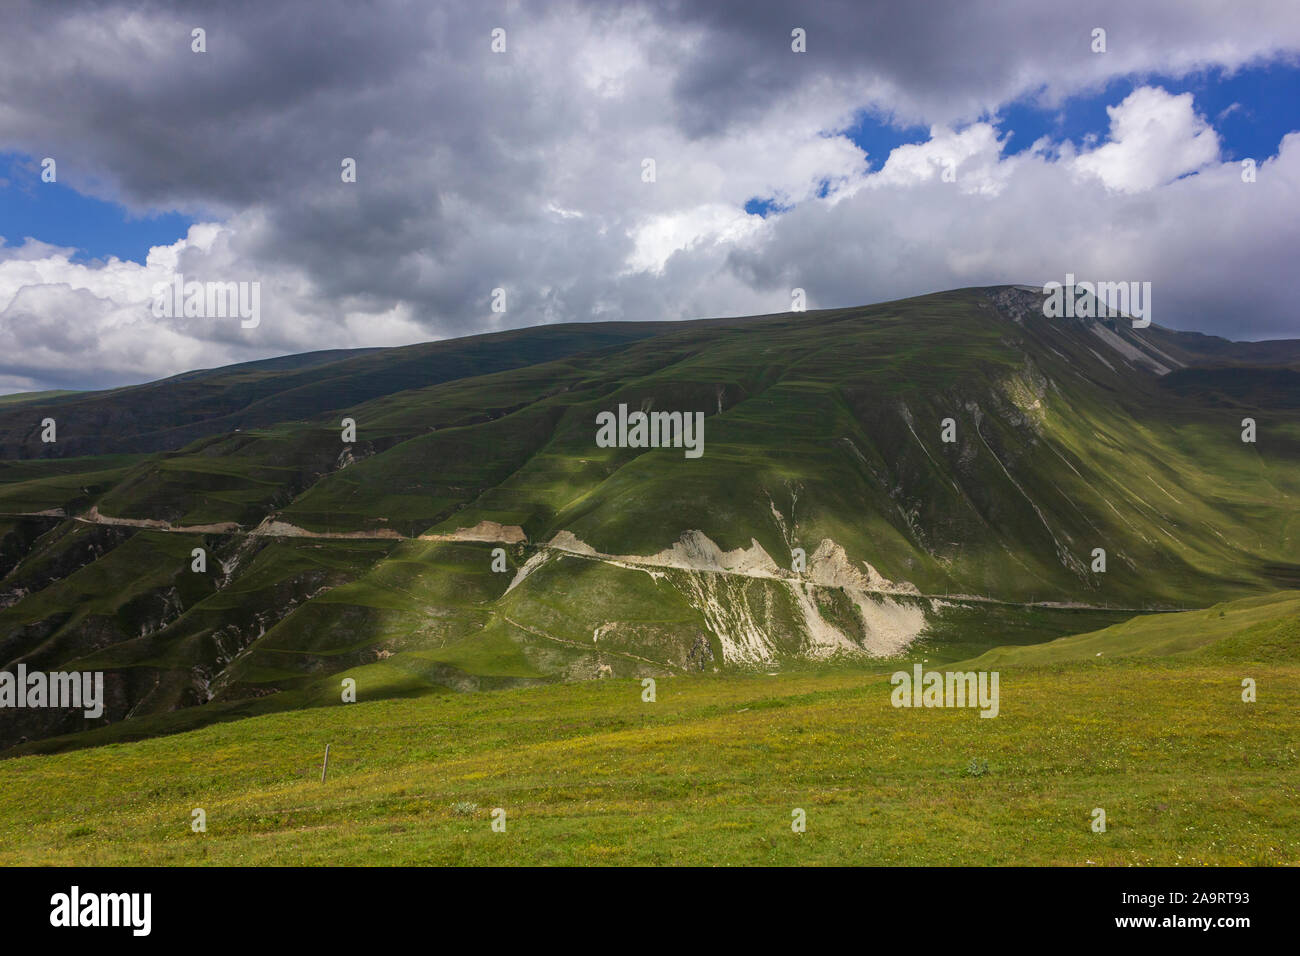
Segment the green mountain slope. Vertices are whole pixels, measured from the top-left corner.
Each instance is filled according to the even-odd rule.
[[[17,407],[0,404],[0,454],[4,457],[58,457],[175,449],[203,436],[314,416],[326,409],[428,384],[522,366],[583,350],[622,343],[661,333],[672,324],[646,322],[548,326],[389,349],[332,350],[251,362],[218,369],[193,371],[145,385],[88,393],[72,393],[39,402],[26,401]],[[58,442],[42,443],[40,421],[48,415],[61,424]]]
[[[1113,320],[1048,320],[1031,289],[967,289],[859,308],[691,323],[559,328],[551,353],[525,334],[380,351],[312,367],[226,373],[155,386],[156,418],[128,425],[130,456],[93,415],[98,443],[117,455],[3,463],[0,502],[10,568],[0,588],[0,666],[105,669],[111,690],[108,718],[157,732],[197,720],[178,706],[220,715],[334,703],[347,676],[366,698],[563,680],[786,666],[800,659],[854,661],[876,657],[958,660],[1006,643],[1031,644],[1114,625],[1144,610],[1189,608],[1295,586],[1300,578],[1300,416],[1283,365],[1293,343],[1279,343],[1280,363],[1259,363],[1259,349]],[[704,414],[703,456],[675,448],[598,447],[597,414],[627,409]],[[193,387],[239,396],[241,430],[212,431],[233,413],[179,423]],[[85,727],[72,716],[59,726],[0,728],[0,744]],[[189,429],[206,435],[163,452],[146,450]],[[84,426],[62,405],[59,442]],[[193,548],[206,550],[207,571],[190,571]],[[1257,442],[1240,440],[1245,417],[1256,420]],[[344,442],[343,419],[355,422],[355,440]]]
[[[976,670],[1015,665],[1035,665],[1106,658],[1188,655],[1201,659],[1267,660],[1294,661],[1300,648],[1300,591],[1287,591],[1213,605],[1209,608],[1172,614],[1142,616],[1093,632],[1083,633],[1032,646],[999,647],[975,658],[966,665]]]

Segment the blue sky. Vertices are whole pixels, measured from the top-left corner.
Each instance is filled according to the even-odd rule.
[[[1254,158],[1258,162],[1276,154],[1281,137],[1296,129],[1297,106],[1300,102],[1300,65],[1276,63],[1227,75],[1220,69],[1177,78],[1158,75],[1142,75],[1117,78],[1095,93],[1071,98],[1055,110],[1044,110],[1023,99],[998,112],[997,126],[1015,131],[1006,150],[1010,155],[1029,148],[1037,137],[1048,134],[1053,140],[1067,139],[1080,147],[1090,133],[1103,140],[1109,125],[1106,107],[1118,103],[1139,86],[1158,86],[1173,94],[1192,93],[1196,109],[1219,133],[1225,159]]]
[[[1177,78],[1150,73],[1116,78],[1098,90],[1069,98],[1054,108],[1039,106],[1035,96],[1023,97],[999,109],[995,115],[980,117],[995,124],[1006,144],[1005,155],[1013,155],[1027,149],[1043,135],[1085,149],[1105,140],[1110,123],[1106,108],[1117,104],[1139,86],[1158,86],[1173,94],[1192,93],[1197,111],[1218,131],[1225,160],[1252,158],[1259,162],[1276,154],[1281,137],[1297,128],[1297,106],[1300,102],[1300,64],[1273,63],[1228,74],[1219,68]],[[893,149],[901,145],[924,143],[929,137],[929,127],[895,125],[863,111],[843,134],[867,154],[872,172],[880,169]],[[755,196],[745,204],[746,212],[765,217],[783,210],[772,198]]]
[[[112,256],[143,263],[151,246],[171,244],[184,235],[194,219],[176,212],[161,212],[146,216],[132,216],[124,205],[87,196],[60,182],[46,183],[40,179],[40,157],[27,157],[12,153],[0,153],[0,233],[8,246],[21,244],[25,238],[31,237],[53,245],[78,249],[73,261],[83,262]]]

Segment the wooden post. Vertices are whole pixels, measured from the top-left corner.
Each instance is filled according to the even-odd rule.
[[[325,783],[328,766],[330,744],[327,744],[325,752],[324,760],[321,777],[321,784]]]

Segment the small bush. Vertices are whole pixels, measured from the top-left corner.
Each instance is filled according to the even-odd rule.
[[[453,812],[460,815],[470,816],[477,812],[478,806],[476,803],[461,801],[452,805]]]
[[[968,764],[965,770],[966,775],[974,777],[979,777],[988,774],[988,764],[986,760],[976,759],[972,759]]]

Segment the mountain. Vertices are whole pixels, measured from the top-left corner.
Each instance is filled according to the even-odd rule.
[[[345,676],[361,700],[592,678],[787,667],[801,660],[965,659],[1003,645],[1029,645],[1113,626],[1141,612],[1193,608],[1300,586],[1300,412],[1295,385],[1300,342],[1238,343],[1115,319],[1047,319],[1038,289],[1006,286],[958,290],[864,307],[692,322],[552,326],[396,349],[317,354],[181,375],[149,385],[0,406],[0,669],[104,670],[109,704],[99,720],[53,711],[0,711],[0,747],[112,724],[72,741],[151,735],[258,712],[338,703]],[[639,411],[703,419],[702,454],[689,447],[605,447],[596,440],[602,412],[623,420]],[[40,441],[45,417],[57,420],[57,441]],[[203,548],[206,570],[192,571],[194,549]]]
[[[665,331],[655,323],[606,323],[587,325],[558,325],[389,349],[334,350],[280,357],[210,370],[192,371],[149,384],[100,392],[45,393],[58,397],[41,405],[42,412],[72,425],[56,443],[41,442],[39,421],[33,419],[30,407],[9,410],[0,405],[0,454],[5,458],[62,457],[173,450],[201,437],[288,420],[314,416],[343,404],[355,404],[399,391],[519,367],[606,345],[622,344]]]

